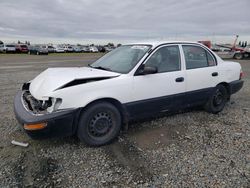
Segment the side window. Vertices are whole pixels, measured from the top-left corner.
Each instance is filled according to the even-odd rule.
[[[184,45],[182,45],[185,57],[186,65],[186,69],[192,69],[206,67],[211,66],[215,66],[216,64],[215,60],[214,59],[211,55],[210,53],[209,53],[204,49],[198,46]]]
[[[210,53],[206,52],[207,54],[208,65],[211,66],[216,66],[216,63],[214,59]]]
[[[177,71],[181,69],[180,55],[179,51],[179,47],[176,45],[174,46],[169,46],[163,47],[157,50],[148,60],[145,65],[146,66],[152,66],[157,67],[158,71],[158,73],[174,71]]]

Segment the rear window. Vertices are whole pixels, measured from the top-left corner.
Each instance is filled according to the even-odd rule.
[[[6,45],[6,47],[16,47],[13,45]]]

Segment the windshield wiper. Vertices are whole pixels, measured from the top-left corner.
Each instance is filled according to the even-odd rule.
[[[90,65],[88,65],[92,68],[99,69],[101,70],[112,71],[110,68],[108,68],[100,66],[95,67]]]

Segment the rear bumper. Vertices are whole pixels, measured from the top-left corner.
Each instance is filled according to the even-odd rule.
[[[230,94],[233,94],[239,91],[243,86],[244,81],[242,80],[238,80],[234,81],[230,83],[229,84]]]
[[[41,115],[35,114],[30,111],[28,111],[24,105],[23,100],[23,93],[24,92],[20,91],[16,94],[14,101],[14,110],[16,118],[23,128],[25,123],[26,124],[47,123],[47,125],[44,129],[36,130],[26,130],[24,129],[27,134],[31,137],[36,139],[37,138],[61,137],[73,135],[75,131],[75,127],[74,125],[76,124],[75,120],[77,119],[79,110],[77,109],[73,109],[62,111]]]

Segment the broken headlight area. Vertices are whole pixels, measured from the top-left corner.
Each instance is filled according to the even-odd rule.
[[[49,96],[48,100],[38,100],[33,97],[30,93],[30,92],[26,90],[23,94],[23,98],[24,106],[30,111],[35,114],[43,114],[50,113],[58,109],[60,105],[62,100],[61,99],[57,99],[50,97]]]
[[[24,105],[27,109],[35,114],[45,114],[47,112],[47,108],[51,106],[52,105],[52,101],[50,97],[48,100],[38,100],[33,97],[30,93],[31,92],[25,91],[23,94],[23,99]]]
[[[26,91],[27,90],[28,91],[30,86],[30,82],[27,82],[23,84],[22,87],[23,92],[25,90]]]

